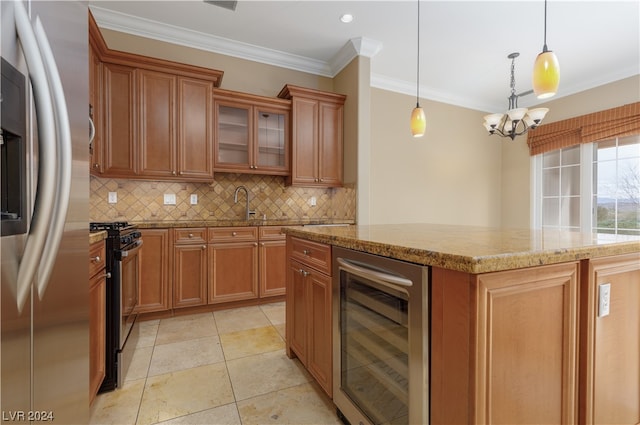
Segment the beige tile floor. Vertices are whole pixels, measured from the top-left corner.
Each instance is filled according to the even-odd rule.
[[[284,302],[141,322],[141,337],[123,387],[115,391],[98,395],[91,409],[91,424],[143,425],[158,424],[205,424],[210,425],[249,424],[341,424],[332,403],[297,359],[289,359],[285,353],[284,332],[285,308]]]

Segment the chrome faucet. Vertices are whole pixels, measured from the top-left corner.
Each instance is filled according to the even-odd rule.
[[[246,197],[246,215],[245,220],[249,220],[251,214],[255,214],[257,212],[254,210],[250,210],[249,207],[249,193],[246,187],[241,185],[236,188],[234,194],[234,203],[238,203],[238,194],[242,189],[245,193]]]

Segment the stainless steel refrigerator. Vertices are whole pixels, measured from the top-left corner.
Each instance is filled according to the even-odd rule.
[[[89,340],[88,253],[88,215],[89,193],[88,158],[89,151],[87,2],[61,1],[0,0],[0,54],[2,58],[1,109],[0,116],[2,161],[0,165],[1,206],[0,268],[0,419],[11,423],[51,421],[62,424],[87,424],[89,419]]]

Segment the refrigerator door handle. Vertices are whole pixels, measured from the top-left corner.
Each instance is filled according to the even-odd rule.
[[[45,66],[52,97],[57,130],[57,148],[56,185],[57,189],[54,208],[50,221],[50,226],[42,254],[37,279],[38,297],[42,299],[46,290],[55,261],[63,234],[70,199],[72,170],[72,144],[69,117],[63,87],[53,53],[41,20],[37,16],[35,26],[35,34]]]
[[[14,16],[18,37],[21,43],[31,82],[33,92],[38,132],[39,167],[36,193],[31,220],[29,233],[26,240],[23,255],[19,266],[17,280],[17,310],[21,312],[29,295],[31,285],[34,279],[44,247],[48,230],[49,219],[52,215],[55,201],[56,168],[56,134],[54,113],[44,65],[40,54],[31,23],[22,1],[14,1]]]

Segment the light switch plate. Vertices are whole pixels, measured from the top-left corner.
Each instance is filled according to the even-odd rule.
[[[198,201],[198,195],[196,194],[191,194],[190,197],[190,204],[193,205],[197,205]]]
[[[176,205],[176,195],[174,194],[164,194],[164,205]]]
[[[317,204],[317,202],[316,197],[311,197],[309,200],[309,205],[312,206],[316,206]]]
[[[598,288],[599,290],[599,300],[598,317],[604,317],[609,315],[610,311],[611,289],[611,283],[606,283],[604,284],[600,284]]]
[[[111,204],[116,204],[117,202],[117,192],[108,192],[108,203]]]

